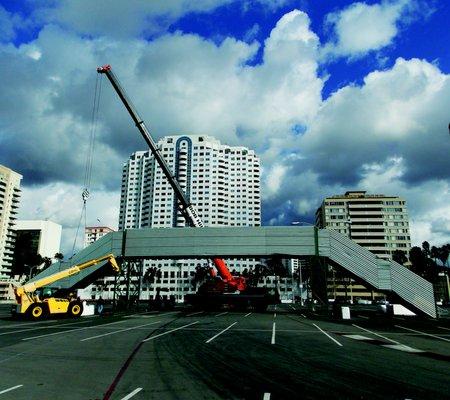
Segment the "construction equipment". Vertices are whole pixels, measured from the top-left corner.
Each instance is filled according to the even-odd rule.
[[[212,304],[212,303],[232,305],[242,302],[241,301],[245,292],[248,298],[244,299],[245,304],[255,305],[253,301],[257,301],[258,308],[267,307],[268,304],[276,299],[264,293],[253,293],[254,291],[261,292],[260,288],[248,288],[245,277],[238,276],[233,276],[230,272],[224,260],[218,257],[213,257],[212,262],[217,270],[217,274],[211,273],[212,279],[207,282],[204,286],[200,288],[197,298],[191,297],[196,295],[186,296],[193,299],[196,302]],[[105,74],[121,100],[148,146],[152,154],[165,175],[175,194],[178,204],[178,208],[188,224],[193,227],[204,227],[202,220],[182,188],[176,177],[172,172],[163,157],[150,134],[144,122],[139,115],[130,100],[121,86],[110,65],[105,65],[96,69],[99,74]],[[229,296],[232,294],[239,294],[240,298]],[[226,293],[226,297],[222,296]]]
[[[54,293],[45,293],[44,287],[57,281],[77,274],[85,269],[93,266],[103,261],[107,260],[116,274],[120,271],[118,264],[113,254],[109,254],[99,258],[91,260],[32,282],[30,282],[14,289],[17,304],[15,308],[15,314],[18,316],[26,316],[33,320],[38,320],[49,315],[67,315],[74,318],[81,316],[83,309],[83,304],[72,291],[63,297],[55,297],[50,294]]]

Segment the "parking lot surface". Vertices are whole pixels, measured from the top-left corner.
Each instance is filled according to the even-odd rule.
[[[318,398],[341,399],[448,399],[450,395],[450,323],[441,320],[431,321],[403,318],[381,319],[369,316],[356,316],[349,321],[335,321],[290,305],[282,305],[262,314],[251,312],[217,312],[185,311],[132,313],[99,317],[87,317],[76,320],[61,319],[36,322],[14,320],[0,309],[0,399],[118,399],[311,399]]]

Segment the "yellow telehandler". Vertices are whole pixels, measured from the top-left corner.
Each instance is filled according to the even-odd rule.
[[[66,278],[79,273],[83,270],[99,263],[107,259],[116,274],[120,271],[118,264],[113,254],[109,254],[97,259],[93,259],[86,262],[48,276],[33,282],[28,283],[14,289],[17,304],[15,308],[15,312],[16,316],[25,316],[33,320],[38,320],[50,315],[67,315],[74,318],[81,316],[83,309],[83,304],[73,293],[69,293],[66,297],[57,297],[47,296],[37,293],[40,289],[61,279]]]

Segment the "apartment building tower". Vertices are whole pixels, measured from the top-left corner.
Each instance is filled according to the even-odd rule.
[[[401,250],[409,254],[411,244],[407,206],[405,200],[396,196],[387,196],[380,194],[368,194],[364,191],[349,191],[342,195],[338,195],[325,198],[321,206],[316,213],[316,222],[317,226],[336,230],[348,236],[357,243],[366,248],[381,258],[391,259],[394,250]]]
[[[84,246],[85,247],[86,247],[93,243],[102,237],[111,232],[114,232],[114,229],[104,226],[88,226],[90,227],[85,227]]]
[[[14,253],[14,246],[16,234],[14,228],[20,200],[20,183],[23,176],[4,166],[0,165],[0,280],[8,278],[10,276]]]
[[[255,151],[239,146],[235,147],[221,144],[218,140],[209,136],[186,135],[163,137],[157,144],[168,164],[203,220],[205,226],[261,226],[260,163]],[[173,191],[150,151],[137,151],[123,166],[119,226],[119,230],[134,228],[161,228],[186,226],[186,222],[177,209]],[[174,295],[178,301],[183,301],[184,295],[193,291],[192,280],[196,266],[206,264],[208,260],[162,260],[158,261],[146,261],[144,269],[151,267],[161,268],[162,277],[151,287],[143,287],[142,298],[154,297],[157,286],[167,295]],[[227,262],[231,270],[242,271],[246,268],[251,268],[258,262],[254,260],[234,259]]]
[[[316,212],[316,225],[321,228],[333,229],[347,236],[379,257],[385,259],[392,259],[393,253],[397,250],[405,251],[407,258],[411,248],[411,244],[407,206],[405,200],[396,196],[386,196],[382,194],[368,194],[364,191],[349,191],[342,195],[336,195],[325,198]],[[382,296],[367,290],[362,285],[344,287],[346,292],[361,298],[373,298]],[[338,291],[343,292],[342,286]],[[336,295],[336,285],[334,289]]]

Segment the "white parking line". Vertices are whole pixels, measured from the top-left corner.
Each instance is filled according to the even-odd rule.
[[[216,315],[214,316],[217,317],[219,316],[228,314],[228,312],[224,312]]]
[[[206,341],[205,343],[209,343],[222,334],[236,324],[238,323],[236,322],[233,323],[229,326],[223,330]]]
[[[450,342],[450,339],[442,338],[442,337],[427,333],[419,331],[409,328],[404,327],[399,325],[395,325],[396,327],[407,330],[417,333],[421,334],[422,335],[428,336],[441,340],[448,342]]]
[[[450,332],[450,328],[449,328],[438,326],[438,328],[446,330],[449,330]]]
[[[20,327],[25,326],[32,325],[36,326],[38,324],[48,324],[53,323],[51,324],[56,324],[59,322],[50,320],[50,321],[32,322],[26,323],[22,323],[11,325],[6,325],[0,326],[0,329],[8,329],[16,327]]]
[[[271,394],[269,393],[264,393],[263,400],[270,400],[271,396]]]
[[[178,311],[172,311],[174,312],[169,312],[161,314],[160,314],[156,312],[147,312],[147,314],[150,313],[154,313],[150,315],[143,315],[144,313],[128,315],[129,316],[124,316],[124,318],[131,318],[135,319],[140,318],[151,318],[160,317],[176,313],[180,312]]]
[[[307,318],[306,315],[302,314],[300,315],[304,318]]]
[[[73,329],[66,331],[57,332],[53,333],[40,335],[26,338],[21,339],[24,341],[31,340],[43,337],[52,336],[62,334],[66,334],[77,331],[91,329],[108,325],[117,324],[121,323],[128,322],[128,320],[120,320],[122,321],[118,321],[105,324],[101,324],[92,326],[79,328]]]
[[[0,391],[0,395],[11,391],[17,389],[21,387],[23,387],[22,383],[21,385],[17,385],[9,388],[2,391]]]
[[[277,314],[275,313],[274,313],[274,317],[275,319]]]
[[[326,332],[323,330],[317,325],[313,323],[314,326],[319,330],[333,341],[338,345],[342,347],[343,345],[331,336]]]
[[[274,321],[273,324],[272,333],[271,344],[275,344],[275,336],[276,328],[276,324]]]
[[[252,312],[250,312],[248,313],[243,317],[247,317],[252,314]]]
[[[146,342],[157,338],[168,334],[173,332],[187,327],[195,324],[199,323],[199,321],[195,321],[195,322],[179,327],[162,333],[148,338],[143,340],[143,342]]]
[[[384,336],[375,332],[369,330],[365,328],[359,326],[355,324],[351,324],[355,327],[362,330],[372,334],[376,336],[380,337],[386,340],[396,344],[398,345],[400,344],[399,342]]]
[[[187,317],[200,314],[204,313],[204,311],[198,311],[200,312],[196,312],[186,315]]]
[[[422,350],[417,349],[401,344],[390,344],[388,345],[383,345],[383,347],[410,353],[424,353],[424,351]]]
[[[122,400],[128,400],[135,396],[138,393],[144,389],[142,388],[136,388],[136,389],[121,399]]]
[[[140,328],[146,326],[156,324],[162,322],[160,321],[155,321],[153,322],[136,326],[122,329],[117,331],[110,332],[86,338],[79,340],[82,342],[94,339],[111,335],[115,334]]]
[[[43,329],[51,329],[68,326],[76,324],[82,324],[92,322],[90,321],[80,321],[76,322],[63,324],[55,324],[51,326],[41,326],[33,328],[24,329],[10,332],[4,332],[0,333],[0,336],[17,333],[26,332]]]

